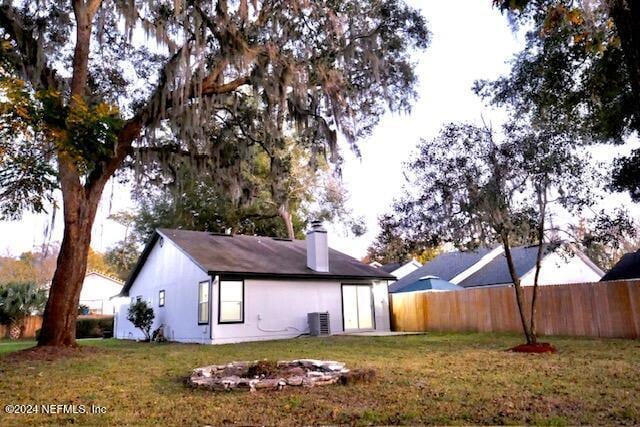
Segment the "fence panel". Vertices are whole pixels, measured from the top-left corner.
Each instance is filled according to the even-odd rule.
[[[29,316],[24,320],[24,324],[22,332],[22,338],[35,338],[36,331],[41,328],[42,322],[42,316]],[[0,325],[0,338],[8,337],[9,327],[4,325]]]
[[[538,332],[543,335],[553,335],[640,338],[640,280],[560,285],[548,285],[539,287],[537,316]],[[513,287],[495,287],[491,288],[441,292],[420,292],[391,294],[393,328],[398,331],[468,331],[491,332],[521,332],[521,323]],[[530,307],[533,287],[524,287],[525,307]]]

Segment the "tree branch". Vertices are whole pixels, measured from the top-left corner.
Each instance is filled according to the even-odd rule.
[[[26,79],[30,81],[34,88],[39,89],[49,89],[60,90],[63,86],[63,80],[57,75],[56,71],[45,64],[41,65],[39,71],[37,65],[40,63],[38,43],[33,34],[33,28],[29,28],[24,22],[22,17],[15,7],[3,4],[0,8],[0,26],[16,44],[19,54],[19,62]]]
[[[161,154],[165,154],[169,153],[178,155],[186,158],[190,158],[201,161],[207,161],[212,158],[207,154],[195,154],[190,151],[182,149],[176,144],[168,144],[161,146],[145,147],[141,147],[136,150],[141,153],[146,152],[156,153]]]

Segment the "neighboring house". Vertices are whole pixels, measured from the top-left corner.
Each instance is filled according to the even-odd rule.
[[[85,277],[80,295],[79,305],[86,305],[89,309],[90,314],[96,314],[111,315],[115,314],[115,308],[111,298],[119,294],[123,288],[123,283],[116,279],[97,272],[89,272]]]
[[[158,229],[145,249],[137,265],[122,291],[115,329],[116,339],[141,339],[143,334],[127,320],[127,307],[138,298],[149,302],[155,313],[154,329],[163,324],[165,336],[170,340],[213,344],[295,337],[310,332],[308,313],[329,313],[330,332],[336,334],[354,331],[390,331],[390,325],[387,281],[395,279],[391,275],[362,263],[347,255],[328,248],[327,233],[319,223],[314,223],[305,241],[179,230]]]
[[[430,291],[448,291],[465,289],[460,286],[435,276],[430,276],[429,275],[413,280],[409,283],[399,288],[393,288],[393,285],[390,286],[390,292],[396,293],[403,292]],[[394,291],[391,289],[397,289]]]
[[[421,267],[422,267],[422,264],[415,260],[410,261],[405,263],[399,263],[401,262],[386,264],[382,264],[375,262],[368,264],[380,269],[394,276],[398,279],[400,279],[411,273]]]
[[[640,250],[638,251],[624,254],[622,258],[602,277],[601,281],[623,280],[632,279],[640,279]]]
[[[403,292],[439,290],[460,290],[470,288],[513,285],[503,248],[500,246],[493,249],[481,248],[475,251],[442,253],[419,269],[390,285],[390,293]],[[545,249],[542,261],[539,281],[540,285],[598,282],[604,273],[589,258],[576,248],[572,247],[568,251],[558,248],[554,250]],[[521,280],[523,286],[533,286],[537,254],[537,246],[513,247],[512,252],[515,269]],[[428,287],[433,281],[424,281],[424,277],[441,279],[449,285],[440,284],[441,288],[447,286],[451,289],[442,289],[434,287]]]

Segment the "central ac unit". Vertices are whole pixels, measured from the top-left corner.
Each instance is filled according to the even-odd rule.
[[[329,317],[329,312],[314,312],[308,314],[309,334],[312,336],[331,335]]]

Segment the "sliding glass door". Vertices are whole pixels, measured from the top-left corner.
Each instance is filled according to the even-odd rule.
[[[344,331],[357,330],[371,330],[375,328],[373,307],[372,290],[371,285],[342,284],[343,313],[344,327]]]

